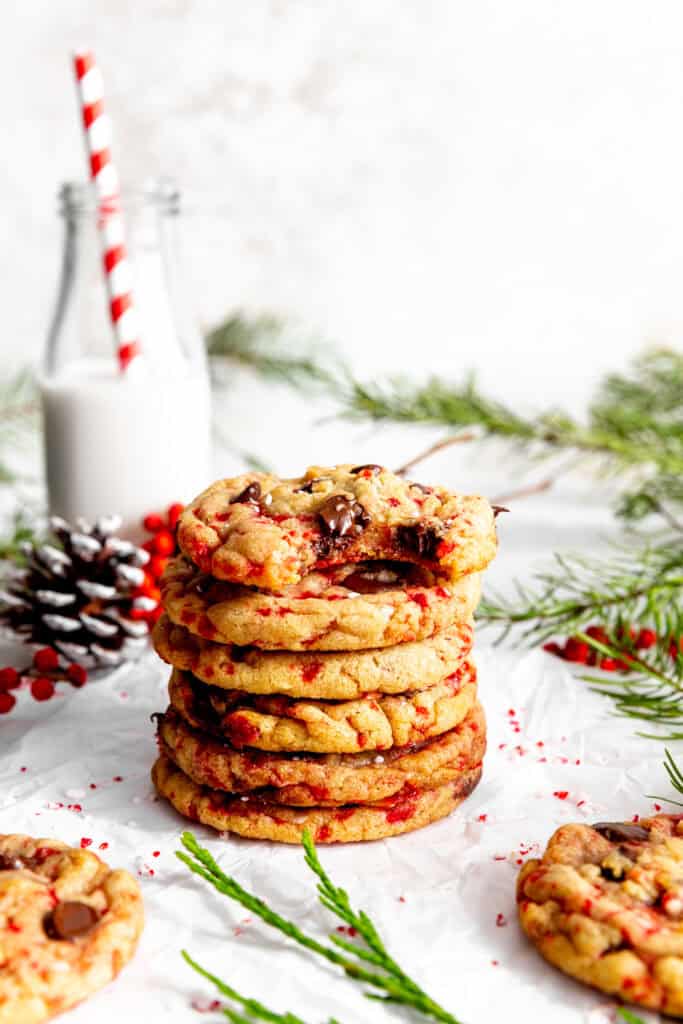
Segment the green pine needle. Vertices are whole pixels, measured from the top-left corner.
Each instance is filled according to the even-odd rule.
[[[304,933],[298,926],[280,915],[259,898],[245,890],[236,880],[223,872],[207,849],[201,847],[193,834],[185,831],[180,839],[185,850],[176,852],[177,857],[194,873],[205,879],[220,893],[229,897],[295,942],[343,970],[348,977],[371,988],[363,993],[369,998],[410,1007],[433,1020],[449,1024],[461,1024],[456,1018],[433,1000],[400,967],[388,953],[373,923],[365,912],[353,910],[347,893],[334,885],[320,863],[314,843],[307,831],[302,839],[305,851],[305,860],[318,879],[319,902],[358,934],[360,943],[348,941],[334,932],[328,936],[333,945],[329,946]],[[289,1023],[286,1017],[260,1017]],[[244,1008],[247,1004],[243,997],[238,997]],[[365,964],[371,964],[377,970],[368,970]],[[215,982],[214,977],[203,971],[206,977]]]
[[[617,1009],[617,1017],[619,1018],[627,1024],[644,1024],[641,1018],[625,1007],[622,1006]]]
[[[499,641],[517,630],[523,643],[536,646],[556,637],[577,637],[603,656],[630,664],[631,672],[587,677],[597,692],[613,700],[618,714],[666,729],[655,734],[657,739],[683,739],[683,658],[680,652],[680,639],[683,635],[683,545],[676,534],[654,540],[633,535],[629,542],[614,548],[611,554],[601,559],[559,554],[547,570],[536,574],[529,585],[516,584],[516,593],[511,599],[493,595],[483,601],[478,612],[478,621],[499,628]],[[656,643],[645,651],[637,648],[631,631],[649,627],[656,635]],[[590,625],[602,626],[610,639],[607,643],[586,634]]]

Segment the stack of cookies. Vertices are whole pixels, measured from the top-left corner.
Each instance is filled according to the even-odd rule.
[[[496,553],[495,512],[485,499],[412,483],[376,465],[330,467],[311,467],[302,478],[284,480],[270,474],[256,473],[216,482],[187,507],[178,525],[178,541],[182,554],[170,562],[161,583],[164,610],[154,632],[155,649],[174,668],[169,683],[170,706],[158,718],[159,757],[152,770],[155,787],[184,816],[222,831],[283,842],[298,842],[307,828],[318,843],[367,840],[411,831],[449,814],[479,782],[486,740],[485,718],[477,699],[476,670],[471,659],[473,616],[480,594],[480,574]]]

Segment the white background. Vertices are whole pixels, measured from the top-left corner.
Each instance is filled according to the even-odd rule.
[[[60,257],[55,195],[59,181],[83,175],[83,153],[68,55],[74,45],[94,46],[103,70],[119,165],[126,182],[138,182],[150,174],[170,173],[184,186],[190,211],[188,293],[205,325],[238,308],[274,311],[339,345],[361,371],[458,372],[474,365],[488,386],[534,405],[581,401],[598,371],[621,362],[646,341],[680,341],[683,324],[681,289],[683,62],[681,58],[683,12],[677,0],[579,0],[551,4],[541,0],[372,0],[249,0],[59,0],[26,0],[6,6],[0,49],[0,108],[4,138],[0,169],[3,327],[0,345],[3,360],[21,361],[41,350]]]
[[[188,294],[205,326],[238,309],[274,312],[335,343],[361,374],[454,375],[473,366],[488,389],[527,410],[561,403],[580,410],[601,371],[622,364],[647,341],[681,342],[683,11],[678,3],[411,0],[156,2],[30,0],[6,7],[0,50],[2,294],[2,367],[39,357],[56,283],[61,244],[54,197],[60,180],[82,176],[83,151],[67,52],[75,45],[94,46],[102,66],[123,177],[132,183],[161,172],[177,177],[188,197]],[[578,818],[630,817],[653,809],[645,794],[666,791],[659,745],[638,739],[561,664],[542,654],[495,653],[479,638],[483,695],[492,733],[485,781],[460,815],[413,837],[324,854],[333,872],[376,917],[400,958],[467,1024],[506,1019],[513,1024],[607,1024],[607,1001],[564,980],[534,956],[514,926],[513,887],[519,845],[542,844],[557,824]],[[180,944],[246,991],[316,1022],[332,1011],[346,1024],[390,1018],[274,942],[256,927],[233,937],[242,915],[186,884],[172,858],[180,823],[170,811],[150,802],[148,771],[154,750],[147,714],[163,705],[164,672],[153,660],[91,690],[38,706],[21,693],[20,708],[3,723],[1,828],[110,841],[110,861],[140,872],[150,919],[139,955],[117,983],[75,1014],[73,1022],[187,1022],[191,997],[206,991],[178,962]],[[219,413],[229,437],[293,472],[311,460],[401,462],[439,432],[316,426],[309,406],[279,392],[233,387]],[[608,494],[578,475],[548,495],[517,504],[501,526],[501,553],[488,578],[504,586],[558,549],[599,550],[612,522]],[[225,866],[311,926],[322,925],[296,851],[213,840]],[[475,450],[444,453],[419,474],[495,496],[518,484],[523,465],[494,447],[484,459]],[[513,739],[529,747],[542,739],[551,751],[547,766],[497,746]],[[78,814],[47,805],[67,802],[92,779],[103,783]],[[518,711],[522,733],[509,737],[508,708]],[[145,872],[153,849],[161,850],[153,877]],[[217,471],[233,469],[236,460],[222,453]],[[106,781],[121,773],[121,788]]]

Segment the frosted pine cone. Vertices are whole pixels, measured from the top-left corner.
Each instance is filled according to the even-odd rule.
[[[92,527],[80,520],[74,529],[62,519],[55,517],[50,520],[50,535],[46,541],[21,546],[26,565],[14,567],[0,592],[0,625],[5,625],[28,643],[54,647],[69,661],[89,667],[114,666],[125,660],[138,657],[146,648],[150,625],[146,618],[156,610],[157,602],[136,592],[144,580],[143,566],[149,561],[149,553],[114,535],[121,525],[117,517],[101,519]]]

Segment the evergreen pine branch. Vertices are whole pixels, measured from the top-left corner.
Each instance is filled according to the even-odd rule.
[[[514,630],[521,631],[521,641],[535,646],[555,637],[577,637],[602,656],[613,658],[631,669],[617,677],[588,676],[595,690],[613,701],[619,714],[670,730],[667,739],[683,738],[683,657],[679,648],[683,631],[683,548],[677,536],[666,536],[655,542],[635,536],[628,546],[619,547],[606,559],[589,559],[574,555],[556,555],[554,565],[536,575],[528,587],[517,583],[514,598],[490,597],[481,603],[477,619],[498,628],[500,640]],[[647,650],[637,649],[635,632],[644,627],[656,633],[656,642]],[[590,625],[603,627],[608,642],[586,632]]]
[[[236,1012],[228,1007],[223,1007],[221,1012],[234,1024],[252,1024],[253,1020],[270,1022],[270,1024],[307,1024],[301,1018],[289,1012],[282,1014],[272,1011],[257,1000],[243,996],[225,982],[198,964],[184,949],[182,955],[186,962],[199,974],[212,983],[220,994],[239,1004],[247,1012],[248,1016]]]
[[[672,787],[679,793],[683,795],[683,771],[676,763],[671,752],[667,749],[665,752],[665,760],[664,765]]]
[[[33,376],[26,370],[22,370],[0,381],[0,483],[10,483],[15,480],[16,474],[4,452],[12,452],[25,438],[31,427],[35,426],[37,417],[37,404]]]
[[[328,946],[303,932],[298,926],[280,915],[259,898],[245,890],[235,879],[224,874],[208,850],[202,847],[191,833],[184,832],[181,840],[185,851],[177,851],[176,855],[194,873],[205,879],[220,893],[227,896],[300,945],[343,970],[347,976],[378,991],[365,992],[366,996],[383,1002],[411,1007],[424,1015],[444,1024],[459,1024],[456,1018],[431,999],[398,965],[389,955],[373,923],[363,911],[355,912],[345,891],[334,886],[320,864],[313,841],[306,833],[303,839],[306,862],[319,879],[318,890],[320,902],[359,934],[365,946],[350,942],[333,933],[330,938],[334,945]],[[366,963],[376,966],[378,970],[367,970]]]
[[[644,1024],[641,1018],[626,1007],[621,1006],[617,1010],[617,1017],[627,1024]]]
[[[312,352],[291,353],[285,350],[285,325],[275,317],[264,315],[250,319],[240,314],[235,314],[209,332],[206,337],[207,353],[212,365],[214,380],[219,383],[225,380],[225,366],[236,366],[248,369],[271,382],[289,385],[297,390],[335,392],[338,388],[341,369],[334,366],[327,366]]]
[[[18,510],[14,516],[10,533],[0,539],[0,561],[11,560],[20,565],[23,561],[21,546],[25,541],[33,541],[35,537],[35,529],[25,514],[23,510]]]

